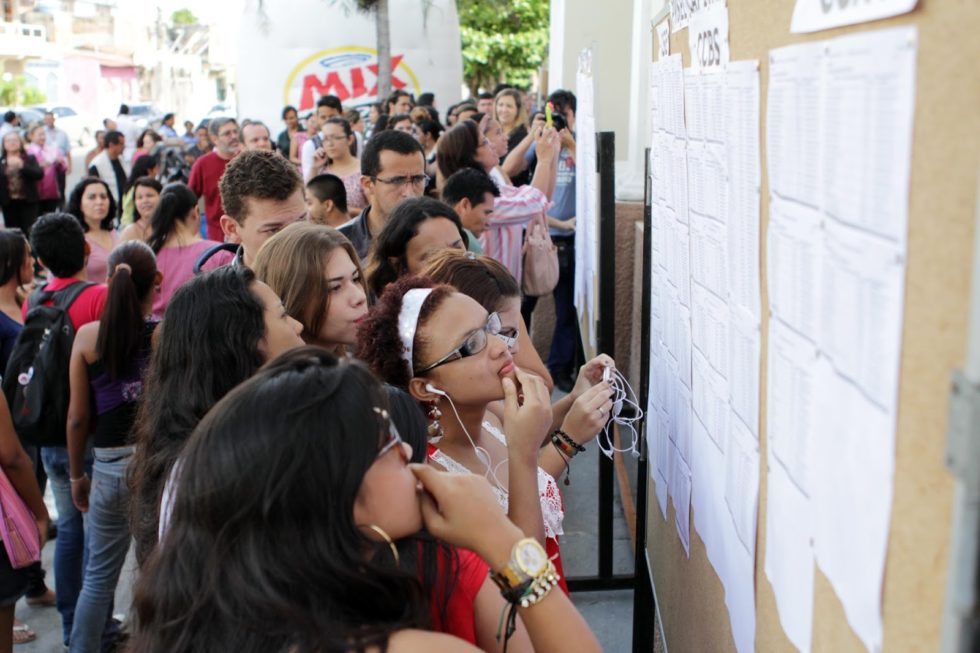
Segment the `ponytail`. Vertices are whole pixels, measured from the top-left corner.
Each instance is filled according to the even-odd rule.
[[[107,298],[100,322],[96,345],[96,351],[110,379],[117,380],[132,370],[138,359],[143,339],[144,303],[148,295],[152,291],[157,271],[155,257],[147,245],[139,241],[128,241],[115,248],[109,255],[109,285]]]
[[[147,242],[155,255],[162,249],[167,238],[173,231],[177,221],[183,222],[197,203],[197,197],[187,185],[182,183],[171,183],[164,188],[157,205],[151,217],[151,232]]]

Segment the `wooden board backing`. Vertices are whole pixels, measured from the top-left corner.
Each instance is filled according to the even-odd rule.
[[[904,324],[901,359],[894,493],[883,594],[884,651],[935,651],[939,647],[948,560],[954,482],[944,463],[950,373],[963,364],[966,346],[969,290],[980,146],[980,6],[976,0],[921,0],[916,11],[896,18],[805,35],[789,33],[793,0],[729,0],[731,60],[758,59],[760,64],[762,176],[760,245],[764,315],[768,315],[765,249],[768,210],[765,147],[765,110],[768,74],[767,54],[771,48],[886,27],[915,24],[919,33]],[[649,553],[668,650],[678,653],[697,651],[727,652],[735,650],[723,590],[692,522],[691,557],[687,560],[674,527],[672,506],[666,522],[661,518],[651,480],[648,513]],[[779,623],[773,591],[764,573],[766,506],[766,380],[767,324],[764,318],[760,416],[761,469],[756,558],[756,650],[767,652],[794,651]],[[842,653],[866,650],[849,625],[833,588],[817,567],[814,593],[813,652]],[[686,29],[671,36],[671,53],[682,52],[685,69],[690,65]]]

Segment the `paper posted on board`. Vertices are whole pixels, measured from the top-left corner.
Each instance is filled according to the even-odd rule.
[[[906,13],[915,8],[918,0],[877,0],[873,2],[849,2],[837,0],[797,0],[791,22],[791,32],[796,33],[813,32],[848,25],[877,20]]]

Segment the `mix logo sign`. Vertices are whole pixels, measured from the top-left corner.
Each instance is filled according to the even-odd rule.
[[[291,72],[286,82],[284,92],[284,104],[296,106],[300,113],[314,109],[318,98],[324,95],[335,95],[345,104],[363,105],[376,100],[377,92],[377,50],[370,48],[355,46],[344,46],[321,51],[303,60]],[[391,57],[392,90],[405,89],[417,96],[422,91],[415,73],[404,60],[403,53]]]

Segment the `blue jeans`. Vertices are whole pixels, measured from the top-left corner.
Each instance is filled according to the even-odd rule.
[[[126,472],[132,453],[132,447],[95,448],[87,522],[88,558],[82,587],[75,609],[73,626],[70,639],[70,652],[97,653],[103,648],[102,639],[107,622],[111,617],[114,594],[130,544],[131,537],[128,519],[129,490],[126,481]],[[104,634],[115,636],[114,632]]]
[[[67,646],[72,629],[76,603],[81,589],[86,553],[83,516],[74,505],[71,494],[68,452],[65,447],[42,447],[41,458],[50,483],[58,514],[58,535],[56,540],[54,556],[54,571],[56,590],[56,605],[62,619],[63,635],[64,642]]]

